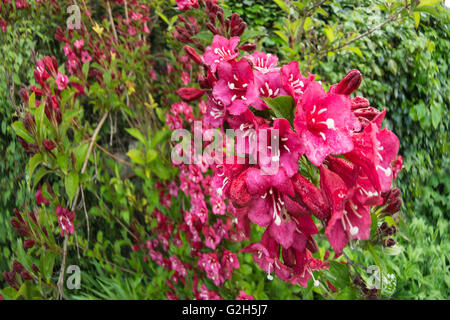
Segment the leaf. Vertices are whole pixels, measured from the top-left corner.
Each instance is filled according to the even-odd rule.
[[[35,169],[41,163],[43,159],[41,154],[36,154],[29,160],[28,165],[28,178],[31,179]]]
[[[350,47],[347,49],[354,53],[358,55],[360,57],[364,59],[364,57],[362,51],[357,47]]]
[[[158,152],[157,151],[153,149],[149,149],[147,152],[146,157],[146,162],[149,163],[156,159],[158,155]]]
[[[284,1],[285,0],[273,0],[281,9],[287,13],[289,13],[289,8]]]
[[[417,7],[418,8],[425,6],[433,6],[442,2],[442,0],[422,0]]]
[[[12,124],[12,127],[17,135],[22,138],[28,143],[33,143],[35,142],[33,137],[26,129],[23,123],[19,121],[17,121]]]
[[[277,31],[279,30],[273,32],[276,34],[283,40],[287,43],[289,43],[289,39],[288,38],[285,34],[280,31]]]
[[[67,195],[68,195],[70,204],[72,204],[73,199],[75,196],[78,189],[79,177],[77,173],[75,172],[71,172],[66,176],[65,181],[65,187]]]
[[[59,153],[57,156],[57,163],[60,168],[63,172],[65,174],[67,174],[68,171],[69,157],[68,155],[63,153]]]
[[[309,30],[311,28],[312,24],[312,19],[309,17],[308,16],[305,20],[304,24],[304,28],[305,32]]]
[[[415,23],[415,28],[417,29],[419,26],[421,17],[420,12],[415,12],[414,11],[413,16]]]
[[[130,129],[125,129],[128,133],[139,141],[143,143],[144,144],[146,144],[146,139],[142,133],[137,129],[135,128],[128,128]]]
[[[75,168],[78,173],[81,169],[86,157],[89,146],[89,144],[87,143],[79,145],[75,148],[74,153],[75,158],[76,162]]]
[[[145,160],[142,155],[142,153],[140,150],[136,149],[130,149],[127,154],[130,158],[131,159],[136,163],[143,165],[145,164]]]
[[[44,168],[45,167],[40,167],[42,168],[39,168],[35,176],[33,184],[33,189],[35,189],[35,188],[39,182],[44,176],[50,172],[50,171]]]
[[[328,26],[327,25],[324,29],[325,34],[329,42],[332,43],[335,39],[335,37],[334,32],[332,28]]]
[[[347,266],[344,264],[339,263],[335,261],[330,261],[330,267],[328,271],[327,270],[328,276],[328,280],[337,288],[341,290],[347,287],[348,287],[350,281],[350,277]]]
[[[270,108],[277,118],[284,118],[291,122],[291,125],[294,117],[294,107],[295,103],[293,98],[289,96],[283,96],[272,99],[273,98],[265,98],[263,99]]]

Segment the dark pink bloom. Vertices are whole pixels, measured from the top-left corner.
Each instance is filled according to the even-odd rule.
[[[275,72],[264,74],[254,71],[255,80],[255,84],[257,87],[258,93],[261,98],[275,98],[279,96],[284,96],[288,95],[286,91],[282,88],[281,77],[279,73]],[[256,109],[260,110],[264,110],[270,108],[266,104],[262,99],[258,99],[251,105]]]
[[[35,195],[35,197],[37,205],[41,205],[42,204],[47,205],[51,202],[43,196],[42,191],[41,189],[38,189]]]
[[[275,73],[279,73],[280,69],[278,66],[278,57],[269,53],[269,54],[262,52],[256,51],[252,55],[248,55],[243,59],[247,59],[255,70],[262,74]]]
[[[300,104],[297,107],[294,123],[295,128],[302,138],[305,148],[305,152],[309,159],[314,165],[319,166],[329,154],[342,154],[353,150],[353,143],[350,135],[353,129],[359,131],[361,125],[351,111],[351,101],[346,95],[332,94],[325,93],[321,85],[316,82],[311,82],[305,92]]]
[[[212,73],[216,72],[218,65],[224,62],[230,62],[235,60],[239,55],[239,51],[236,49],[240,40],[239,36],[228,39],[224,37],[219,35],[215,35],[212,44],[206,48],[205,52],[203,56],[203,62],[210,67]]]
[[[365,128],[363,132],[353,135],[352,140],[355,147],[353,150],[345,155],[347,159],[360,166],[361,166],[376,190],[383,192],[388,191],[391,187],[394,176],[394,170],[399,170],[391,165],[396,158],[399,148],[399,141],[393,132],[386,129],[380,130],[376,123],[372,122]]]
[[[221,63],[218,68],[219,80],[213,88],[213,95],[215,99],[222,102],[226,106],[231,115],[238,115],[244,113],[253,102],[255,102],[258,97],[257,89],[254,83],[254,76],[252,70],[247,61],[240,61],[235,64],[225,63]]]
[[[175,0],[175,1],[177,4],[177,9],[180,10],[185,11],[190,9],[197,8],[199,7],[198,2],[198,0]]]
[[[64,75],[58,72],[56,80],[57,88],[61,91],[65,89],[69,81],[69,80],[67,76],[68,75]]]
[[[249,295],[246,294],[244,290],[243,292],[241,289],[239,296],[236,297],[236,300],[255,300],[255,298],[253,296]]]
[[[278,130],[278,135],[275,136],[278,142],[278,154],[274,154],[273,147],[267,152],[267,156],[263,159],[265,155],[262,153],[259,154],[259,163],[261,167],[268,165],[272,162],[269,160],[279,161],[280,166],[284,169],[289,177],[291,177],[298,172],[298,164],[299,158],[304,152],[304,147],[300,138],[291,128],[290,122],[283,118],[274,120],[272,130]],[[269,147],[271,145],[270,141],[271,137],[270,132],[267,133],[268,145]]]
[[[74,228],[73,221],[75,217],[75,212],[69,212],[69,210],[60,206],[57,206],[56,211],[56,212],[61,229],[61,238],[65,235],[73,234],[74,232]]]
[[[309,75],[308,77],[304,77],[299,70],[299,66],[297,61],[293,61],[286,65],[281,68],[281,75],[282,83],[283,87],[286,91],[294,100],[298,100],[304,93],[309,84],[314,80],[315,75]]]
[[[331,218],[328,222],[325,232],[332,247],[337,253],[341,253],[350,238],[362,240],[368,240],[370,235],[370,228],[371,222],[370,211],[370,207],[360,203],[353,197],[351,190],[348,189],[344,181],[335,173],[323,166],[320,167],[321,181],[321,186],[327,196],[332,209],[332,213]]]
[[[85,40],[81,39],[76,41],[75,40],[74,45],[77,49],[81,49],[84,45],[84,41]]]

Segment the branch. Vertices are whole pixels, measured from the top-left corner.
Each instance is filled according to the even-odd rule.
[[[391,15],[388,19],[377,25],[360,35],[354,38],[349,40],[342,44],[334,48],[329,48],[320,52],[317,56],[321,56],[328,53],[330,51],[336,51],[345,47],[356,41],[357,41],[371,34],[375,31],[381,28],[385,25],[397,19],[400,14],[406,9],[410,6],[407,2],[407,4],[399,10],[393,15]]]
[[[64,277],[67,251],[68,235],[66,234],[64,239],[63,252],[63,257],[59,276],[57,284],[58,292],[58,299],[65,298],[63,289],[64,283]],[[101,119],[94,132],[92,138],[81,170],[80,173],[82,174],[86,171],[88,161],[97,137],[108,115],[108,112],[106,112]],[[73,201],[71,211],[75,210],[76,205],[80,191],[80,186],[78,186],[76,195]]]

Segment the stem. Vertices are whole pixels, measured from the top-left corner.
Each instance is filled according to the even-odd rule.
[[[356,37],[347,41],[340,45],[334,48],[329,48],[318,53],[319,57],[323,55],[328,53],[330,51],[336,51],[341,49],[349,45],[354,42],[359,40],[371,34],[375,31],[381,28],[385,25],[397,19],[400,14],[406,9],[410,6],[407,2],[407,4],[399,10],[393,15],[391,15],[388,19]]]
[[[68,235],[66,234],[64,239],[63,252],[63,257],[59,277],[57,285],[58,289],[58,299],[65,298],[63,289],[64,283],[64,277],[67,251]],[[95,130],[90,143],[87,154],[85,159],[80,173],[83,174],[87,167],[87,164],[95,142],[96,138],[108,115],[108,112],[106,112],[101,119]],[[71,211],[75,210],[76,205],[80,191],[80,186],[78,186],[76,195],[73,201]]]

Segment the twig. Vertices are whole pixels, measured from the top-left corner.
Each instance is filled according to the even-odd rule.
[[[334,48],[329,48],[319,53],[318,56],[321,56],[328,53],[330,51],[336,51],[345,47],[356,41],[357,41],[371,34],[375,31],[381,28],[385,25],[397,19],[397,18],[403,11],[409,7],[409,5],[407,4],[403,7],[393,15],[391,15],[388,19],[377,25],[360,35],[354,38],[349,40],[338,46]]]
[[[63,257],[59,277],[57,285],[58,289],[58,299],[65,298],[63,289],[64,283],[65,263],[66,265],[67,248],[68,236],[66,233],[63,248]],[[89,158],[91,153],[97,137],[108,115],[108,112],[106,112],[101,119],[94,132],[88,149],[87,154],[80,172],[82,174],[85,172]],[[80,190],[80,186],[78,186],[76,195],[73,201],[71,212],[75,209],[79,194]]]
[[[118,38],[114,22],[112,15],[111,7],[110,5],[110,1],[108,0],[107,3],[107,9],[111,26],[116,43],[118,43]]]

